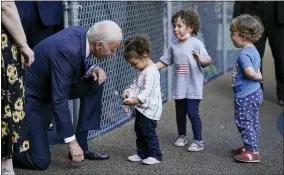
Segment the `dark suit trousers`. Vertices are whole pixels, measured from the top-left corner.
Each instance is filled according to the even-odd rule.
[[[47,112],[50,115],[46,115],[46,107],[52,110],[51,108],[50,101],[42,101],[40,95],[34,89],[26,88],[26,98],[25,111],[26,115],[24,120],[27,126],[29,135],[30,147],[28,151],[20,153],[16,153],[13,157],[14,165],[23,168],[41,170],[45,169],[49,166],[51,158],[50,150],[47,133],[49,125],[52,119],[52,113]],[[104,85],[99,85],[91,80],[81,84],[73,85],[72,86],[70,94],[70,99],[79,98],[81,99],[79,118],[77,128],[78,131],[85,130],[96,130],[100,129],[100,122],[102,110],[101,109],[103,89]],[[67,150],[66,153],[67,156]]]
[[[27,39],[28,45],[32,48],[34,48],[39,42],[48,37],[56,33],[64,28],[63,23],[59,25],[49,26],[45,26],[42,21],[40,17],[40,15],[37,8],[36,2],[33,2],[32,9],[29,16],[24,16],[21,20]]]
[[[275,75],[277,83],[277,96],[278,100],[284,100],[284,46],[284,24],[279,24],[276,19],[275,6],[274,8],[275,3],[273,3],[267,2],[269,3],[251,9],[250,14],[257,15],[261,20],[264,25],[265,29],[265,31],[262,37],[259,41],[255,43],[255,45],[260,54],[260,57],[263,58],[267,37],[272,51],[275,67]],[[262,66],[262,62],[261,60],[261,64]],[[261,71],[262,73],[262,68]]]

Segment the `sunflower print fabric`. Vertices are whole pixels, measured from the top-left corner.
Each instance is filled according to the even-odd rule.
[[[25,115],[23,107],[24,97],[23,75],[24,73],[24,60],[21,54],[20,54],[18,45],[13,41],[11,37],[7,32],[2,25],[1,36],[1,107],[2,111],[1,116],[1,155],[2,159],[7,158],[5,159],[12,158],[12,154],[15,152],[21,152],[25,151],[29,148],[29,144],[27,131],[23,121]]]

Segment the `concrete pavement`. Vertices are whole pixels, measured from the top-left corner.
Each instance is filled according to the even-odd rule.
[[[90,145],[96,150],[100,152],[105,152],[110,155],[110,159],[105,161],[92,161],[86,160],[80,164],[70,163],[67,158],[67,145],[54,145],[51,150],[52,154],[52,159],[50,167],[44,171],[36,171],[16,169],[16,174],[32,174],[36,175],[41,174],[144,174],[148,175],[155,174],[270,174],[283,174],[283,138],[278,131],[276,122],[279,115],[283,108],[276,104],[276,97],[273,59],[270,53],[265,56],[264,63],[264,103],[261,107],[260,114],[260,149],[261,163],[256,164],[236,163],[232,158],[230,154],[230,150],[241,145],[241,139],[234,122],[233,117],[233,95],[231,87],[230,72],[205,85],[204,92],[204,99],[201,103],[200,109],[203,125],[203,134],[205,146],[205,151],[194,153],[187,152],[187,147],[176,148],[173,144],[177,136],[177,132],[175,120],[174,102],[169,102],[164,105],[163,115],[157,130],[160,141],[161,150],[163,154],[163,160],[160,164],[151,166],[144,165],[137,163],[128,162],[127,157],[135,152],[135,143],[134,120],[131,121],[119,128],[89,141]],[[192,134],[189,119],[188,122],[188,140],[192,141]]]

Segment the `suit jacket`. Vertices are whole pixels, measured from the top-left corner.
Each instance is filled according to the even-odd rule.
[[[25,19],[28,20],[32,18],[32,15],[37,15],[38,13],[44,26],[52,26],[62,24],[63,20],[63,8],[62,1],[15,1],[21,19]]]
[[[250,13],[251,9],[250,10],[252,2],[253,1],[236,1],[234,5],[234,11],[233,16],[234,18],[242,14],[246,13]],[[284,7],[284,1],[277,1],[273,2],[268,2],[271,3],[276,3],[275,6],[275,10],[276,16],[278,23],[283,24],[284,24],[284,11],[283,13]]]
[[[74,132],[69,109],[68,104],[71,86],[82,81],[87,81],[86,79],[82,78],[86,72],[85,62],[86,54],[86,36],[87,30],[83,27],[71,27],[62,30],[59,32],[45,39],[34,47],[35,60],[31,67],[26,69],[25,80],[26,89],[33,91],[33,94],[36,94],[36,99],[42,102],[52,102],[53,110],[53,115],[57,124],[59,134],[64,138],[74,135]]]

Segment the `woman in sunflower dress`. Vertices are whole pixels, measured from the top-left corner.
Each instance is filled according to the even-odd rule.
[[[29,148],[29,144],[27,131],[23,121],[25,114],[23,109],[24,97],[23,74],[24,76],[24,61],[26,61],[26,65],[29,67],[34,60],[34,54],[27,44],[26,38],[21,24],[17,9],[14,2],[2,2],[1,12],[2,16],[1,45],[1,111],[2,109],[1,118],[1,147],[2,169],[2,174],[14,174],[12,159],[13,152],[21,152],[25,151]]]

